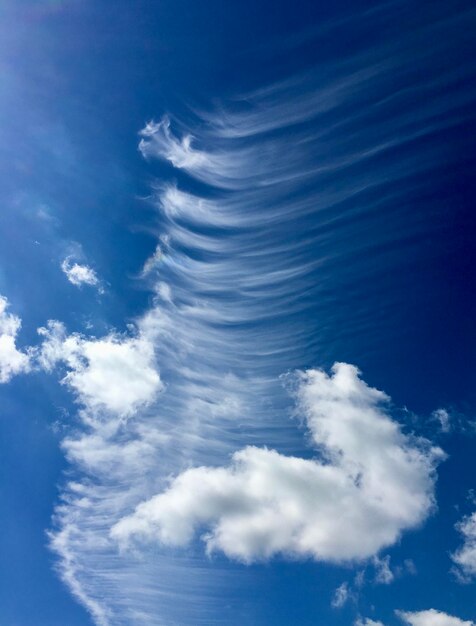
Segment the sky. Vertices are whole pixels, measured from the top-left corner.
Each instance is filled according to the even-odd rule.
[[[471,2],[228,0],[1,0],[0,5],[0,490],[0,623],[4,626],[406,626],[474,626],[476,569],[476,290],[476,177],[476,12]]]

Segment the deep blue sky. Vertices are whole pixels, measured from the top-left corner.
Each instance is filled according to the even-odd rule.
[[[260,372],[273,377],[295,368],[330,367],[335,360],[355,364],[363,371],[363,380],[393,397],[392,413],[406,431],[429,438],[449,455],[438,471],[435,511],[421,527],[404,532],[401,540],[384,551],[396,568],[411,558],[417,573],[404,573],[387,586],[370,582],[340,610],[331,606],[333,591],[365,566],[341,566],[277,557],[265,564],[239,565],[218,553],[214,563],[229,575],[217,592],[184,590],[181,602],[193,606],[190,613],[165,614],[165,624],[352,624],[358,615],[397,625],[394,609],[414,611],[432,608],[475,621],[474,586],[457,582],[449,555],[461,542],[453,525],[474,509],[467,492],[476,488],[474,445],[476,345],[475,245],[476,17],[470,2],[363,2],[174,0],[99,2],[88,0],[1,1],[0,6],[0,66],[3,86],[0,99],[0,291],[23,324],[16,344],[22,348],[39,344],[36,329],[52,318],[64,322],[68,330],[101,337],[115,328],[119,333],[151,307],[151,284],[138,276],[167,225],[149,201],[152,185],[175,182],[178,188],[206,198],[229,198],[197,175],[152,158],[145,160],[138,149],[138,134],[148,121],[170,116],[175,135],[192,132],[200,149],[223,154],[227,147],[212,136],[205,121],[224,109],[237,116],[255,108],[266,121],[284,111],[291,117],[312,92],[317,112],[237,140],[240,147],[263,145],[263,162],[276,160],[279,175],[315,168],[310,176],[285,188],[276,185],[269,200],[260,196],[252,206],[269,221],[262,231],[251,225],[242,245],[268,246],[282,269],[309,263],[311,268],[264,302],[274,316],[234,326],[229,333],[254,332],[267,350],[275,334],[279,347],[274,358],[256,357]],[[66,459],[60,441],[80,427],[73,394],[58,382],[65,370],[55,376],[41,370],[13,378],[0,388],[1,530],[0,621],[3,626],[78,626],[94,623],[56,574],[57,557],[49,550],[47,534],[68,474],[81,481],[81,471]],[[249,442],[308,457],[314,454],[288,423],[289,411],[279,397],[268,402],[282,408],[283,440],[276,431],[268,442],[265,423],[257,435],[240,432],[238,449]],[[66,256],[94,267],[105,291],[70,284],[60,266]],[[218,237],[233,261],[234,233],[201,225],[195,232]],[[219,296],[222,302],[248,307],[248,299],[233,291],[235,279],[230,274],[228,291]],[[301,199],[314,209],[276,219],[272,206],[298,206]],[[444,407],[451,417],[451,433],[441,433],[431,412]],[[176,383],[173,364],[158,362],[165,385]],[[325,92],[327,86],[359,75],[343,92]],[[247,376],[253,367],[237,359],[235,375]],[[211,258],[184,245],[182,253],[209,262]],[[196,560],[213,569],[198,543]],[[161,611],[161,578],[157,579],[157,613]],[[175,268],[163,280],[180,283]],[[101,587],[95,600],[109,602]],[[209,367],[197,358],[190,367]]]

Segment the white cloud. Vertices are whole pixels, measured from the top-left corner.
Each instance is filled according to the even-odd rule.
[[[61,555],[61,562],[58,567],[59,574],[77,600],[83,604],[89,612],[98,626],[109,626],[110,623],[107,610],[87,593],[78,581],[77,576],[79,567],[76,561],[74,547],[77,549],[80,544],[82,538],[76,526],[70,525],[54,535],[50,533],[50,545],[52,550]]]
[[[7,383],[14,375],[30,370],[30,360],[29,355],[17,349],[16,344],[16,338],[21,326],[21,322],[20,318],[6,311],[9,305],[7,298],[0,296],[0,383]]]
[[[230,467],[196,467],[179,474],[167,490],[140,504],[132,514],[124,518],[113,527],[112,536],[126,545],[131,540],[148,541],[183,547],[192,540],[197,529],[209,528],[202,537],[209,553],[219,549],[231,558],[247,562],[266,559],[278,554],[335,562],[366,559],[397,540],[403,530],[419,525],[434,507],[434,466],[444,456],[440,449],[430,447],[427,441],[416,441],[403,434],[398,424],[384,410],[388,397],[382,392],[367,386],[360,378],[357,368],[342,363],[334,365],[331,376],[320,370],[310,370],[299,375],[296,396],[299,408],[305,416],[313,443],[320,454],[320,459],[310,460],[284,455],[274,450],[249,446],[233,454]]]
[[[62,382],[68,385],[76,394],[79,401],[90,411],[107,410],[122,416],[130,415],[138,408],[152,401],[162,386],[159,374],[155,367],[154,349],[153,344],[146,336],[128,337],[112,334],[100,339],[91,338],[87,339],[78,334],[67,335],[64,327],[61,323],[52,321],[47,328],[39,329],[39,333],[45,338],[38,354],[38,362],[45,370],[50,370],[59,362],[63,362],[69,370]]]
[[[79,287],[83,285],[98,286],[100,282],[96,273],[89,265],[79,264],[76,262],[72,262],[70,256],[62,261],[61,268],[62,270],[72,284]]]
[[[439,422],[441,431],[447,434],[451,429],[451,420],[449,412],[443,408],[439,408],[432,412],[432,418]]]
[[[460,521],[457,528],[463,537],[463,544],[456,552],[452,554],[452,559],[458,568],[457,573],[463,581],[469,580],[476,576],[476,512]]]
[[[344,582],[336,589],[332,600],[331,604],[333,608],[340,608],[344,606],[350,598],[351,594],[349,588],[348,583]]]
[[[375,576],[374,581],[378,584],[390,584],[395,578],[394,574],[391,569],[390,564],[390,556],[388,555],[383,558],[374,557],[373,563],[375,568]]]
[[[406,623],[410,626],[474,626],[472,621],[465,621],[434,609],[429,610],[414,612],[397,611],[397,615]]]
[[[266,146],[261,142],[260,151],[243,146],[239,148],[235,147],[232,151],[219,149],[207,150],[196,147],[196,138],[190,133],[186,133],[179,137],[171,130],[171,125],[169,117],[163,117],[160,122],[149,122],[140,133],[142,138],[139,144],[139,149],[144,158],[157,158],[168,161],[173,167],[184,170],[194,177],[206,183],[217,187],[233,189],[246,187],[249,181],[244,179],[256,179],[259,172],[264,173],[266,159],[265,152],[268,156],[273,153],[274,144]],[[171,215],[177,209],[184,208],[187,203],[185,195],[171,193],[172,188],[168,186],[166,205],[162,208]],[[207,202],[197,207],[196,213],[206,212]]]
[[[153,270],[158,268],[163,257],[163,252],[161,246],[157,245],[155,250],[153,254],[148,258],[143,267],[142,272],[142,276],[144,277],[150,274]]]
[[[155,156],[159,155],[171,162],[172,165],[178,168],[198,168],[206,164],[208,160],[206,154],[192,147],[192,139],[191,135],[186,135],[180,140],[173,135],[170,129],[170,121],[166,116],[159,122],[150,121],[140,133],[143,138],[139,144],[139,149],[144,156]]]
[[[465,621],[434,609],[415,612],[396,611],[397,616],[405,623],[411,626],[474,626],[473,621]],[[384,626],[382,622],[372,620],[368,618],[364,619],[360,618],[356,621],[354,626]]]

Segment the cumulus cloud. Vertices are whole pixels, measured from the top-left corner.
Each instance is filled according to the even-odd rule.
[[[312,460],[283,455],[275,450],[250,446],[234,453],[228,467],[196,467],[179,474],[165,491],[140,504],[133,513],[114,525],[111,536],[126,545],[132,540],[184,547],[191,541],[198,529],[206,529],[202,537],[208,552],[221,551],[230,558],[246,562],[267,559],[278,554],[334,562],[364,560],[377,554],[379,550],[394,543],[405,529],[415,527],[425,519],[434,506],[435,465],[444,455],[426,441],[411,439],[388,414],[387,407],[389,398],[382,392],[367,385],[359,376],[359,371],[352,365],[336,363],[330,376],[320,369],[299,373],[295,392],[298,409],[304,415],[312,442],[320,456]]]
[[[122,416],[128,416],[141,406],[150,403],[162,386],[160,376],[155,367],[153,343],[147,337],[139,336],[133,337],[111,334],[103,338],[86,338],[78,334],[67,335],[64,325],[52,320],[47,327],[39,329],[39,333],[44,337],[37,359],[40,366],[49,371],[59,362],[65,364],[68,370],[62,382],[74,391],[79,401],[90,411],[106,410]]]
[[[404,622],[410,626],[474,626],[473,621],[465,621],[434,609],[429,610],[414,612],[397,611],[397,614],[402,620]]]
[[[17,349],[16,344],[16,338],[21,326],[21,321],[19,317],[6,311],[9,305],[8,299],[0,295],[0,383],[7,383],[14,375],[30,370],[30,360],[29,355]]]
[[[452,559],[456,565],[456,572],[463,582],[469,581],[476,576],[476,512],[462,519],[462,521],[456,526],[463,538],[463,544],[456,552],[452,554]]]
[[[79,287],[83,285],[96,286],[100,285],[99,279],[95,271],[87,265],[73,262],[69,256],[62,262],[61,267],[62,270],[71,284]]]

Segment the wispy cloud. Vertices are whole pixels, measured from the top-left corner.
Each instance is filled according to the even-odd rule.
[[[432,412],[431,417],[439,423],[440,429],[442,433],[449,433],[452,428],[451,418],[450,414],[448,410],[444,408],[439,408]]]
[[[351,596],[352,598],[352,593],[349,588],[348,583],[345,582],[337,587],[332,598],[331,605],[332,607],[337,609],[342,608],[349,600]]]
[[[463,539],[462,545],[450,556],[455,564],[454,572],[462,582],[469,582],[476,577],[476,512],[468,516],[458,523],[456,527]]]
[[[387,585],[393,582],[395,578],[395,575],[390,566],[390,556],[388,555],[382,558],[376,557],[374,558],[373,562],[375,569],[375,576],[374,581],[378,584],[383,584]]]

